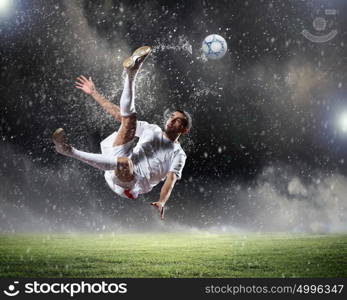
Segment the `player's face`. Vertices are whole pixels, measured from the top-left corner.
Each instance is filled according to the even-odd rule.
[[[185,133],[187,130],[185,126],[186,124],[186,119],[185,115],[177,111],[172,113],[171,114],[169,118],[166,122],[165,129],[166,132],[170,132]]]

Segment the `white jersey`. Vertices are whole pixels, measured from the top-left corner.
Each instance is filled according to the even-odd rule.
[[[134,194],[140,194],[148,192],[161,181],[164,180],[169,172],[174,172],[180,180],[186,159],[186,155],[180,144],[172,141],[164,135],[164,133],[159,126],[142,121],[137,121],[136,133],[135,134],[139,139],[138,143],[133,147],[133,141],[121,146],[111,147],[117,132],[115,132],[103,141],[101,143],[101,148],[103,153],[112,153],[116,156],[126,156],[132,159],[134,166],[134,171],[136,179],[135,185],[132,189]],[[105,171],[105,178],[109,185],[116,193],[120,194],[124,191],[117,186],[117,182],[113,171]]]

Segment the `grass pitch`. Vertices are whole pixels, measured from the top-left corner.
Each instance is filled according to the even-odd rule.
[[[347,277],[347,235],[310,235],[262,234],[213,234],[209,233],[189,234],[178,234],[167,233],[163,234],[54,234],[0,235],[0,277],[134,277],[268,277]]]

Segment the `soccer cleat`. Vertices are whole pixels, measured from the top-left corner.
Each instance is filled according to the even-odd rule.
[[[73,146],[69,145],[67,137],[65,132],[63,128],[58,128],[60,129],[55,130],[52,136],[53,143],[55,144],[55,148],[58,153],[65,154],[70,154],[72,151],[72,147]]]
[[[140,67],[144,61],[151,51],[151,48],[148,46],[142,46],[134,51],[132,55],[123,61],[123,67],[129,72],[136,72]]]

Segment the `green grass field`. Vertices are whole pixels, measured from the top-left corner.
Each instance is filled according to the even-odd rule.
[[[21,235],[0,235],[0,277],[7,277],[347,277],[347,235],[309,235],[266,234],[213,234],[209,233],[189,234],[43,234]]]

